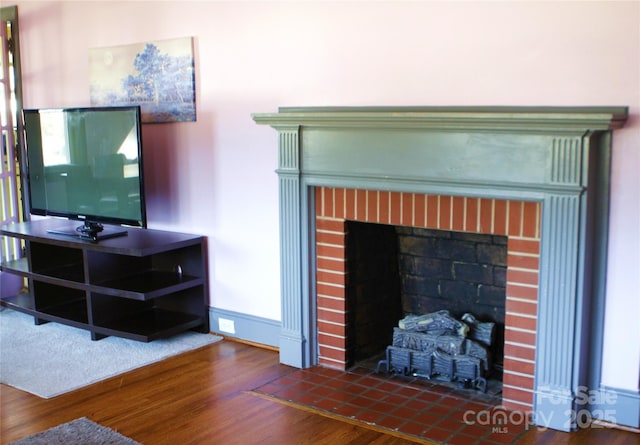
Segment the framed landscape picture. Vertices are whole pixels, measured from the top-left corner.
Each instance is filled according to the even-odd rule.
[[[90,100],[93,106],[141,105],[143,123],[185,122],[196,120],[195,94],[195,80],[193,50],[193,37],[188,37],[119,46],[89,49]]]

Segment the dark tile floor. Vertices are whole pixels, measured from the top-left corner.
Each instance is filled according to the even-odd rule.
[[[395,435],[405,435],[412,439],[427,440],[454,445],[483,445],[512,444],[526,431],[527,423],[522,414],[505,411],[500,405],[500,397],[484,394],[478,391],[458,389],[449,385],[440,385],[427,380],[409,377],[379,374],[365,367],[357,367],[347,372],[321,367],[314,367],[309,369],[295,370],[254,390],[258,393],[325,412],[333,416],[341,416],[373,427],[392,431]]]

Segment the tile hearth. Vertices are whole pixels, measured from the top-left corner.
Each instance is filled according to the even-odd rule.
[[[357,366],[346,372],[334,369],[317,366],[312,368],[295,370],[256,389],[256,393],[315,410],[324,415],[341,418],[416,441],[433,441],[437,443],[475,445],[513,444],[525,433],[528,424],[522,414],[506,411],[500,405],[500,397],[469,390],[460,390],[437,384],[426,380],[409,377],[377,374],[368,368]]]

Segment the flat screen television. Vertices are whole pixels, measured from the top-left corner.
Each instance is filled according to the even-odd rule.
[[[122,226],[146,227],[142,153],[141,114],[139,106],[25,109],[23,113],[28,178],[29,212],[34,215],[63,217],[84,222],[72,234],[62,229],[61,233],[94,239],[123,235],[127,232]],[[106,227],[102,224],[108,224],[113,227]]]

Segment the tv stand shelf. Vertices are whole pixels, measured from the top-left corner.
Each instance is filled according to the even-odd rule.
[[[0,264],[1,271],[28,278],[29,292],[0,299],[0,305],[32,315],[37,324],[53,321],[88,330],[95,341],[111,335],[147,342],[189,330],[209,333],[208,298],[205,240],[202,236],[149,229],[127,228],[127,235],[95,241],[50,232],[74,228],[78,222],[56,219],[44,219],[0,227],[0,235],[22,239],[25,245],[27,257]]]

